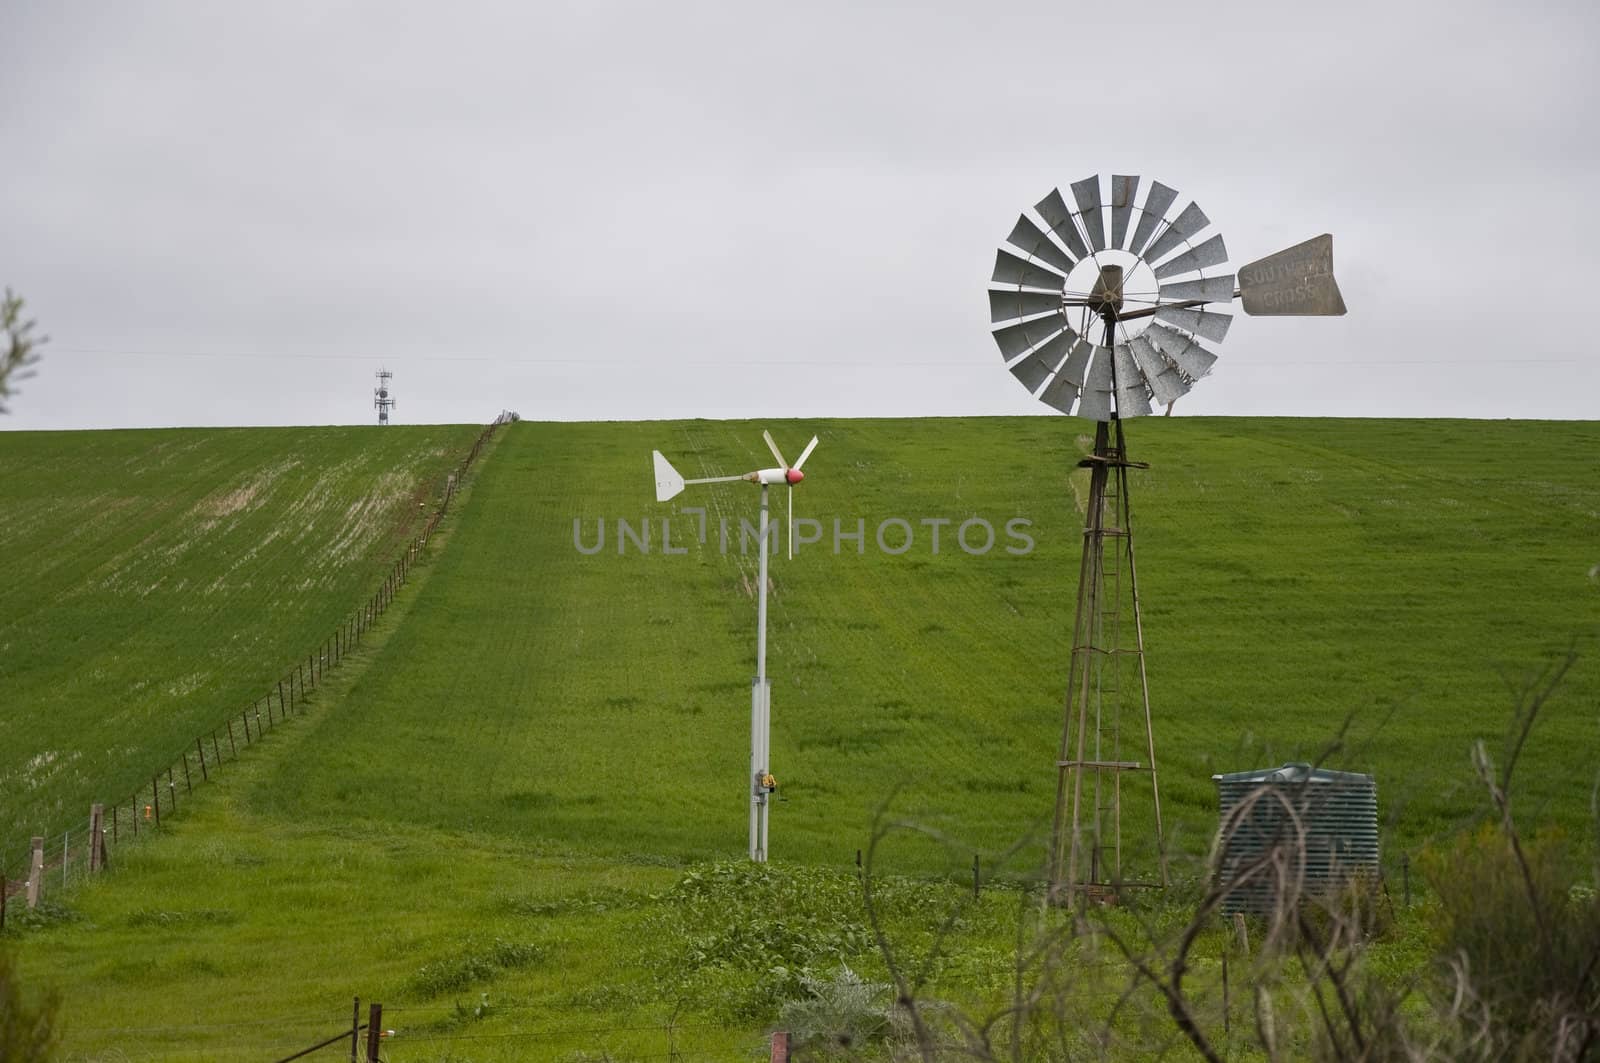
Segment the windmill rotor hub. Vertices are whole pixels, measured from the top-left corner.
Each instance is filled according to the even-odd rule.
[[[804,478],[804,473],[798,469],[790,468],[785,472],[785,478],[790,485],[795,485],[801,482]]]
[[[1108,264],[1101,266],[1088,300],[1089,307],[1103,315],[1115,316],[1115,312],[1122,308],[1123,298],[1124,270],[1121,266]]]

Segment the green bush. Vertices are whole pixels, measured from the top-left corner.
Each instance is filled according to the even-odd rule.
[[[56,1025],[59,997],[51,992],[32,1004],[25,999],[15,968],[8,953],[0,949],[0,1059],[8,1063],[40,1063],[51,1058],[59,1041],[59,1030]]]
[[[1546,830],[1523,842],[1521,861],[1508,836],[1491,825],[1425,852],[1421,866],[1438,900],[1429,913],[1442,960],[1465,962],[1475,991],[1488,1008],[1510,1054],[1544,1055],[1564,1020],[1600,1014],[1600,903],[1591,884],[1580,881],[1578,859],[1564,833]]]

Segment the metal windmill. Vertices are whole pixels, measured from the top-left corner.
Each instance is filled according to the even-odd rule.
[[[1217,356],[1203,345],[1223,341],[1233,316],[1220,308],[1238,298],[1250,315],[1339,315],[1346,311],[1332,272],[1332,236],[1325,234],[1227,273],[1227,253],[1220,234],[1203,237],[1211,222],[1193,201],[1172,215],[1178,192],[1155,180],[1139,203],[1139,176],[1111,176],[1108,198],[1097,174],[1071,185],[1072,207],[1055,188],[1018,220],[997,256],[989,294],[993,335],[1011,373],[1036,397],[1054,409],[1096,422],[1093,450],[1077,464],[1088,469],[1090,481],[1063,729],[1056,769],[1057,793],[1048,869],[1052,892],[1140,884],[1123,879],[1122,796],[1125,775],[1149,780],[1160,886],[1168,882],[1128,491],[1128,469],[1149,467],[1127,457],[1123,420],[1152,413],[1152,400],[1169,407],[1211,369]]]
[[[657,502],[665,502],[677,496],[688,485],[749,481],[761,487],[759,542],[756,676],[752,680],[749,835],[748,854],[751,861],[766,862],[768,851],[768,816],[770,796],[777,789],[770,762],[770,728],[771,706],[770,685],[766,671],[766,645],[768,589],[769,485],[786,485],[788,489],[788,529],[785,537],[793,557],[793,488],[805,478],[801,468],[820,441],[814,435],[792,467],[786,460],[768,431],[761,433],[779,466],[742,474],[685,480],[659,450],[653,452]]]
[[[386,426],[389,422],[389,411],[397,406],[397,400],[391,395],[390,382],[394,374],[385,368],[381,368],[375,374],[379,384],[374,390],[374,405],[378,412],[378,423]]]

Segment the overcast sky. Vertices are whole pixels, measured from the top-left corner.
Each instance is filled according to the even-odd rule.
[[[1351,312],[1344,318],[1240,318],[1218,351],[1222,359],[1176,413],[1593,418],[1600,366],[1587,318],[1589,253],[1600,241],[1600,9],[1594,3],[1050,3],[875,5],[858,2],[600,4],[7,3],[0,77],[0,282],[23,294],[51,341],[0,428],[370,422],[373,370],[394,369],[399,422],[484,421],[506,407],[532,419],[1048,413],[1005,372],[990,336],[985,291],[997,247],[1020,212],[1057,185],[1113,171],[1159,179],[1202,204],[1238,265],[1322,232],[1334,233],[1336,272]]]

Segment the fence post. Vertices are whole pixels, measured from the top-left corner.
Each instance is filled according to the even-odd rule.
[[[789,1063],[790,1057],[787,1031],[780,1031],[772,1032],[770,1046],[770,1063]]]
[[[184,772],[186,787],[186,794],[192,794],[192,784],[187,761],[187,755],[185,750],[182,756],[183,774]]]
[[[374,1003],[369,1006],[368,1029],[366,1056],[367,1063],[379,1063],[379,1050],[381,1035],[382,1007],[381,1003]]]
[[[360,1063],[358,1056],[358,1038],[360,1023],[359,996],[354,997],[352,1025],[350,1037],[350,1063]]]
[[[227,728],[230,741],[230,750],[233,757],[237,760],[237,751],[234,736],[231,725],[231,717],[227,722]]]
[[[26,904],[30,910],[36,908],[40,899],[42,887],[44,860],[44,837],[35,835],[32,839],[29,869],[26,891]]]
[[[248,746],[252,741],[249,724],[248,710],[241,710],[241,716],[242,724],[246,737]]]
[[[159,828],[160,824],[159,790],[158,787],[158,775],[152,777],[152,791],[154,818],[155,825]]]
[[[90,873],[96,873],[102,869],[104,848],[103,829],[103,820],[104,806],[100,803],[92,803],[89,820],[89,840],[90,844],[88,866]]]
[[[280,720],[286,712],[285,705],[285,698],[282,678],[278,682],[278,692],[280,715]]]
[[[112,842],[116,844],[119,840],[118,833],[119,805],[114,803],[112,807]]]
[[[203,781],[208,781],[208,772],[206,763],[203,752],[203,746],[201,738],[197,737],[196,741],[197,753],[202,773]]]
[[[176,809],[174,772],[169,764],[168,773],[169,799],[169,813]]]

